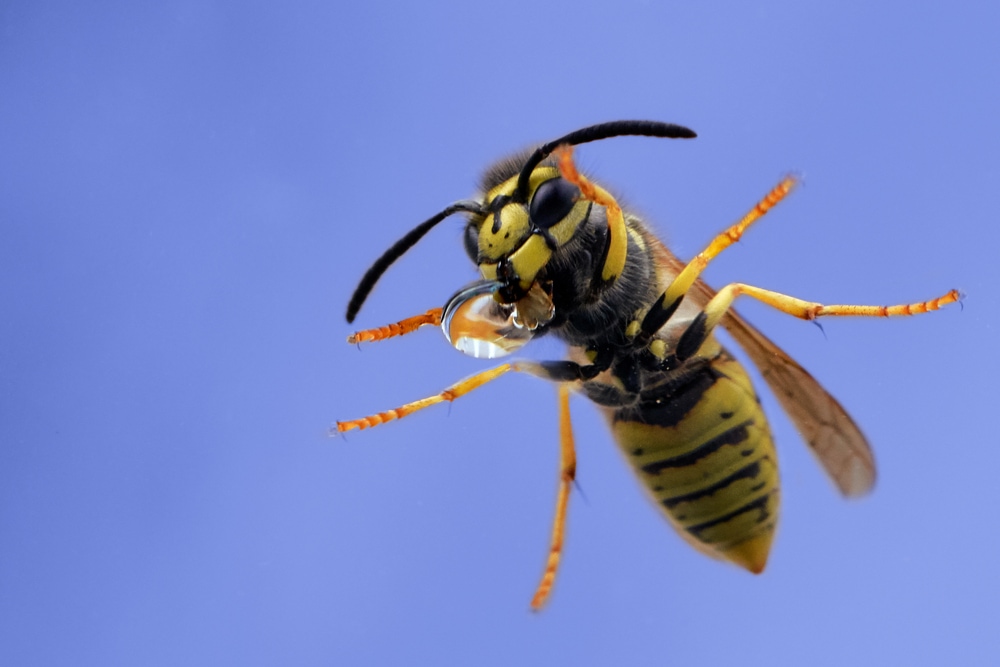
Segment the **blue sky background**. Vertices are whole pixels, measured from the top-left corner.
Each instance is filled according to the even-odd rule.
[[[629,2],[561,3],[132,3],[4,2],[0,10],[0,661],[4,664],[716,664],[990,665],[1000,649],[1000,439],[997,426],[1000,321],[997,214],[1000,188],[1000,4],[970,3]],[[549,609],[534,616],[527,605],[543,563],[557,478],[556,391],[531,377],[508,377],[452,405],[343,440],[326,438],[329,425],[425,396],[485,366],[451,350],[434,330],[360,350],[346,344],[345,302],[368,264],[414,224],[473,191],[482,168],[507,153],[591,123],[620,118],[651,118],[687,124],[701,135],[691,143],[625,138],[582,147],[578,161],[642,212],[680,255],[691,256],[791,170],[807,183],[706,273],[715,286],[738,280],[825,302],[897,303],[934,297],[955,286],[969,293],[963,307],[904,321],[826,321],[824,331],[748,302],[742,312],[823,381],[864,427],[876,451],[881,477],[872,497],[848,503],[835,494],[769,393],[762,393],[781,455],[785,511],[767,572],[758,578],[698,555],[673,534],[630,476],[595,408],[573,399],[583,498],[573,497],[564,567]],[[436,306],[473,277],[456,223],[442,225],[388,273],[359,317],[360,326],[376,326]],[[538,341],[532,354],[557,358],[559,344]]]

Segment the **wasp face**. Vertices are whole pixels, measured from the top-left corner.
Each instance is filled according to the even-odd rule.
[[[472,220],[466,230],[465,245],[470,257],[477,263],[484,278],[496,281],[500,284],[495,296],[500,303],[512,304],[525,298],[537,282],[545,278],[545,268],[559,248],[568,243],[589,215],[590,203],[581,197],[579,188],[561,177],[555,167],[545,166],[535,169],[530,178],[527,201],[517,201],[516,194],[517,177],[512,177],[490,190],[485,197],[486,216]]]

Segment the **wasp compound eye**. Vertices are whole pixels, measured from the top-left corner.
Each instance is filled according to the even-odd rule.
[[[539,186],[531,200],[529,213],[531,222],[540,229],[548,229],[555,225],[567,216],[573,208],[580,195],[579,188],[563,178],[556,178],[545,182]]]
[[[469,223],[465,229],[463,237],[463,242],[465,250],[467,254],[473,262],[478,262],[479,227],[473,223]]]

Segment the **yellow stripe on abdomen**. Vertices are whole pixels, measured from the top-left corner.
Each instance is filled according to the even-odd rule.
[[[756,572],[760,572],[766,563],[779,508],[778,477],[776,455],[766,420],[743,368],[724,351],[682,386],[665,389],[663,400],[646,400],[642,405],[612,411],[612,427],[615,438],[655,500],[681,534],[700,549]]]

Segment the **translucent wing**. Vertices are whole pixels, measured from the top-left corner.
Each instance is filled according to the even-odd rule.
[[[803,368],[763,334],[731,309],[723,318],[722,324],[750,357],[799,432],[843,495],[849,497],[857,497],[869,493],[874,485],[876,474],[873,456],[865,436],[837,400],[833,397]],[[703,307],[715,295],[715,291],[699,279],[693,285],[688,294],[692,301]],[[667,271],[678,272],[686,265],[660,244],[663,255],[658,258],[665,263]]]

